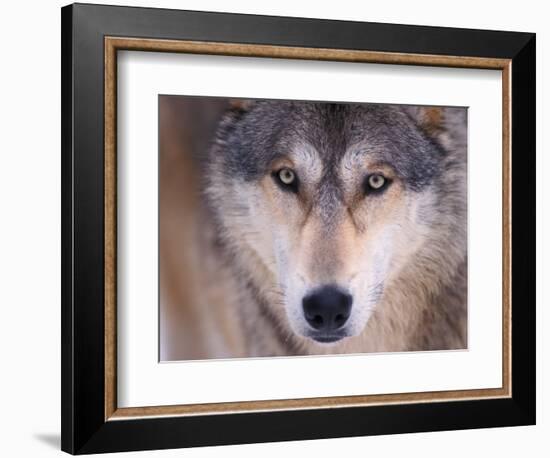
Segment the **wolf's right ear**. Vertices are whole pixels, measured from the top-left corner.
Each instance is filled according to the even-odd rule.
[[[236,127],[246,114],[248,113],[255,102],[253,100],[241,99],[230,99],[226,109],[219,122],[216,134],[216,141],[219,143],[225,143]]]
[[[252,106],[255,102],[253,100],[245,99],[230,99],[229,102],[229,109],[244,112],[249,111]]]
[[[222,126],[228,126],[230,127],[235,124],[242,119],[244,115],[250,111],[252,107],[255,103],[253,100],[243,99],[229,99],[228,107],[223,117],[221,122]]]

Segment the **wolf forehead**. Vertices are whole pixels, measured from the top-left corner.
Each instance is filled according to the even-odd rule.
[[[218,129],[215,149],[217,160],[221,161],[224,173],[250,181],[257,179],[270,171],[271,164],[278,158],[288,156],[302,145],[307,144],[316,151],[327,174],[335,171],[345,156],[351,154],[389,165],[408,187],[417,190],[429,184],[440,171],[444,151],[405,110],[396,106],[381,105],[283,101],[248,101],[242,106],[228,110]]]

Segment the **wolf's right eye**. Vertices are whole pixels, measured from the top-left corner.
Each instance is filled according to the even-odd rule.
[[[284,167],[273,173],[273,177],[277,183],[283,190],[292,192],[297,193],[298,189],[298,178],[296,174],[291,168]]]

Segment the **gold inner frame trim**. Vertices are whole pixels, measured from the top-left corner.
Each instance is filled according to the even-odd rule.
[[[511,128],[511,60],[490,58],[394,53],[352,50],[224,43],[134,38],[114,37],[105,37],[104,42],[104,95],[105,99],[104,128],[104,176],[105,180],[104,199],[105,225],[104,233],[105,249],[105,381],[104,409],[106,421],[124,420],[151,417],[239,413],[266,411],[352,407],[391,404],[470,400],[511,397],[511,312]],[[117,93],[117,50],[124,50],[252,57],[408,65],[437,66],[502,70],[502,197],[503,263],[502,316],[503,320],[502,339],[502,387],[498,388],[369,395],[362,395],[274,400],[117,408],[117,370],[116,257],[117,235],[116,217],[117,193],[116,127]]]

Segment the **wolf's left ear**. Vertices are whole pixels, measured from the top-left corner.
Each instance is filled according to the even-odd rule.
[[[444,148],[448,149],[465,148],[467,143],[467,108],[443,107],[407,107],[408,114],[415,120],[418,125],[427,135],[440,143]]]

